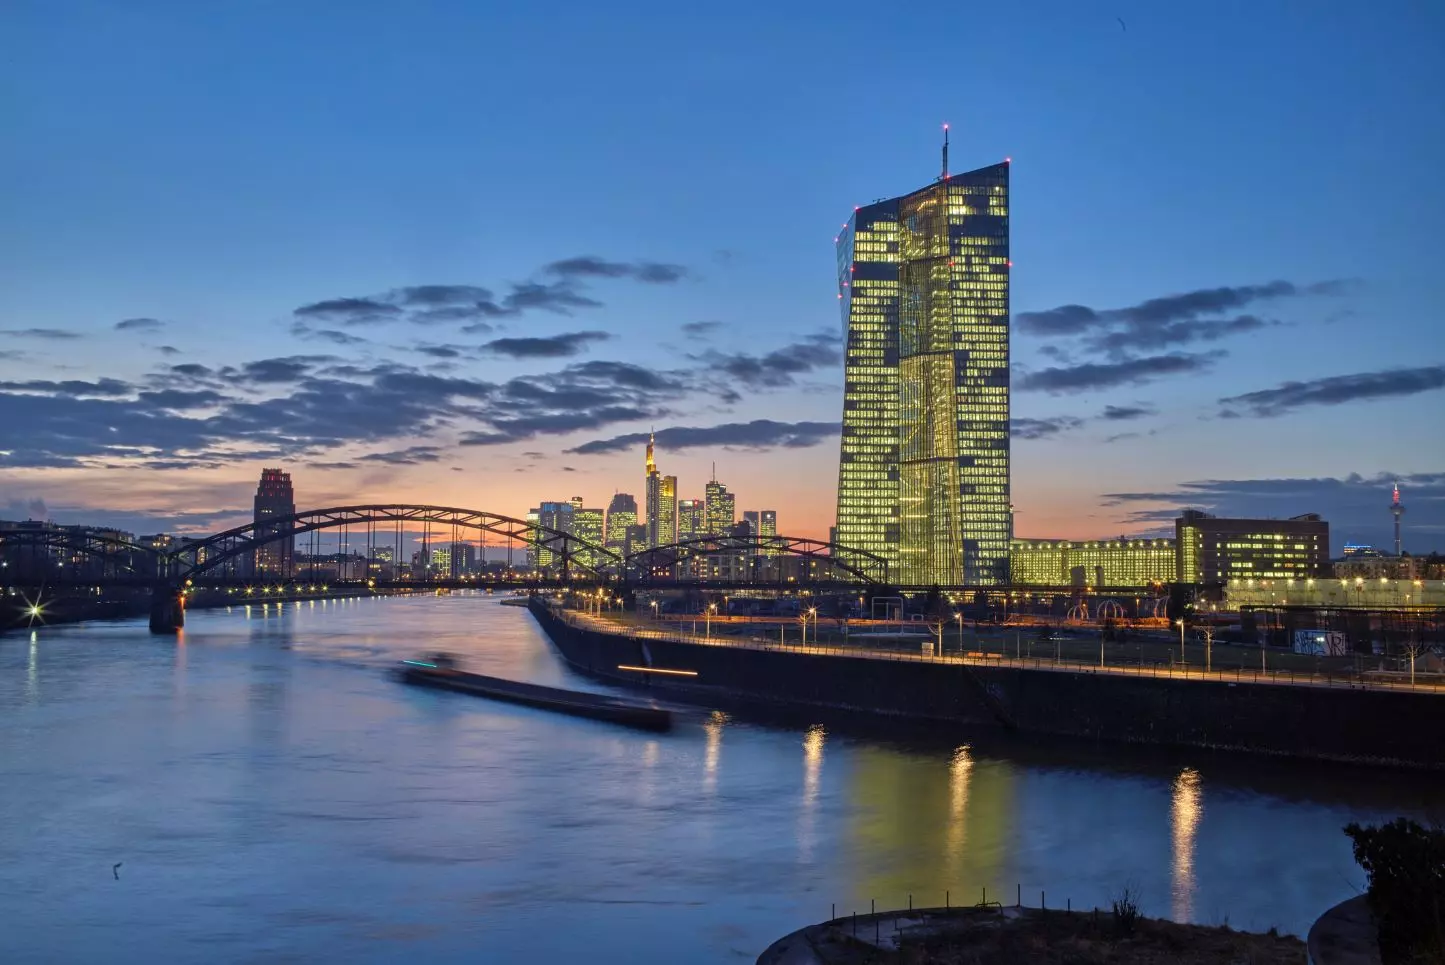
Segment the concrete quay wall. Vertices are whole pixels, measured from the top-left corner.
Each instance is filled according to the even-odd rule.
[[[1230,750],[1295,757],[1445,770],[1445,694],[1228,682],[955,663],[937,663],[709,645],[675,640],[647,639],[571,624],[538,601],[530,610],[568,663],[583,674],[685,701],[741,700],[793,707],[811,706],[913,720],[997,726],[1028,734]],[[621,665],[692,671],[695,677],[620,670]]]

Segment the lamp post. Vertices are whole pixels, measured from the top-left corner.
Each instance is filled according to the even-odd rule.
[[[814,629],[814,645],[817,645],[817,607],[810,607],[808,611],[808,616],[812,618]]]
[[[1181,665],[1185,664],[1185,632],[1186,626],[1185,621],[1181,616],[1176,622],[1180,631],[1181,659]]]
[[[711,617],[716,609],[716,604],[709,604],[706,610],[706,638],[710,640],[711,632],[710,634]]]
[[[954,619],[958,626],[959,652],[961,658],[965,651],[964,645],[963,626],[963,619],[961,611],[957,611],[954,615]]]
[[[659,620],[658,603],[656,600],[651,601],[651,606],[653,613],[654,621]]]

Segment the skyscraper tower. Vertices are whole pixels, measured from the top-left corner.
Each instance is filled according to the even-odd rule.
[[[1393,495],[1391,509],[1394,525],[1394,555],[1398,557],[1402,556],[1401,523],[1401,518],[1405,512],[1405,508],[1400,501],[1400,494],[1397,481],[1393,488]]]
[[[1010,513],[1009,364],[1009,162],[949,175],[945,152],[943,173],[935,182],[906,195],[857,208],[838,237],[839,297],[846,337],[845,390],[837,512],[837,542],[886,558],[891,579],[905,585],[996,584],[1008,582]]]
[[[646,470],[647,544],[649,548],[670,544],[677,540],[677,478],[673,476],[661,476],[654,459],[655,437],[650,433],[646,451]]]
[[[295,515],[294,492],[290,475],[280,469],[265,468],[262,473],[253,503],[253,522],[257,530],[258,540],[270,535],[290,532],[292,527],[289,523],[275,524],[269,522],[274,518]],[[292,575],[294,555],[294,537],[269,541],[255,548],[253,563],[255,574],[285,577]]]

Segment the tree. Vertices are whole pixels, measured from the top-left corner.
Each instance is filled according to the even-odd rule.
[[[1367,899],[1377,926],[1381,956],[1386,965],[1445,965],[1445,828],[1428,829],[1409,819],[1403,818],[1378,826],[1347,825],[1343,830],[1352,839],[1355,858],[1368,877]]]

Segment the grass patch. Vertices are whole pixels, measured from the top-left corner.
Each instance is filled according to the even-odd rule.
[[[1292,936],[1238,932],[1225,927],[1187,925],[1139,917],[1120,916],[1107,909],[1100,912],[1041,912],[1030,909],[1011,919],[995,911],[971,909],[945,915],[922,917],[897,934],[896,947],[873,946],[873,923],[859,924],[859,937],[853,938],[846,923],[828,927],[814,938],[814,946],[828,965],[1303,965],[1306,961],[1305,943]]]

